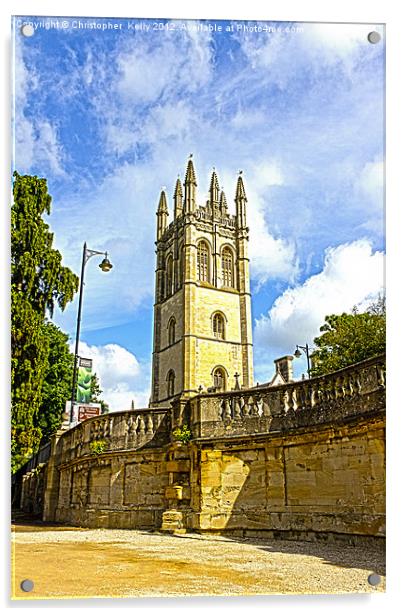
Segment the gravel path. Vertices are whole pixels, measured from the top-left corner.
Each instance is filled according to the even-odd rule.
[[[277,540],[244,540],[208,535],[191,534],[175,536],[131,530],[101,529],[93,530],[38,525],[17,525],[13,527],[13,598],[130,597],[200,595],[229,595],[385,592],[384,577],[379,586],[373,587],[368,584],[367,577],[372,572],[385,576],[385,556],[381,548],[372,548]],[[23,579],[32,579],[35,585],[33,592],[25,593],[18,586]]]

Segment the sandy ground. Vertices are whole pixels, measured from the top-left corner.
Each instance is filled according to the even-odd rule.
[[[332,593],[352,593],[385,592],[385,579],[376,587],[370,586],[367,579],[371,572],[385,576],[385,554],[378,548],[357,547],[277,540],[236,540],[225,537],[191,534],[176,536],[130,530],[102,529],[79,529],[22,521],[13,526],[12,597],[16,599],[38,599],[108,597],[143,597],[197,595],[228,595]],[[34,581],[34,588],[29,594],[20,590],[20,582],[25,579]]]

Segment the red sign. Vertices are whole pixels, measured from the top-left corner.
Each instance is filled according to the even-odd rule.
[[[101,409],[99,405],[99,407],[89,406],[84,406],[80,405],[78,408],[78,421],[80,422],[85,420],[89,418],[97,416],[101,414]]]

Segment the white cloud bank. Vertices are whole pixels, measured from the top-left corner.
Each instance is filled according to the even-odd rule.
[[[33,117],[29,117],[26,113],[28,106],[28,94],[38,91],[39,85],[38,75],[34,69],[28,69],[24,60],[21,46],[18,42],[19,37],[16,36],[14,78],[14,107],[13,164],[20,173],[29,172],[32,166],[41,164],[46,171],[50,171],[57,176],[63,176],[65,172],[63,167],[64,151],[58,137],[58,129],[56,124],[51,122],[38,111]]]
[[[324,322],[326,315],[348,312],[355,306],[364,306],[375,299],[384,286],[384,253],[374,252],[369,241],[359,240],[354,242],[326,250],[323,271],[307,279],[302,285],[287,289],[274,303],[268,314],[256,319],[255,336],[256,349],[261,355],[263,349],[276,356],[283,353],[292,353],[296,344],[312,343],[313,339],[319,334],[319,328]]]
[[[136,408],[143,408],[148,406],[150,392],[149,388],[150,376],[150,365],[141,365],[135,355],[119,345],[115,344],[107,344],[103,346],[89,345],[82,341],[79,346],[79,355],[93,360],[93,373],[96,373],[99,379],[101,389],[103,390],[102,397],[109,405],[111,413],[129,409],[133,399]],[[73,344],[70,349],[73,350]]]

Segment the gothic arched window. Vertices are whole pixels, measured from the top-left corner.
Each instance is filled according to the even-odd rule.
[[[174,395],[175,387],[175,374],[173,370],[168,371],[167,380],[167,393],[168,397],[170,397]]]
[[[174,344],[176,335],[176,321],[174,317],[172,317],[169,322],[168,329],[168,344],[170,345]]]
[[[180,286],[182,286],[184,282],[185,278],[185,247],[182,247],[179,254],[180,254],[179,269]]]
[[[213,382],[214,388],[218,391],[224,391],[226,388],[226,380],[225,371],[220,367],[219,367],[214,370],[213,375]]]
[[[233,271],[233,254],[230,248],[225,247],[222,252],[222,282],[223,286],[228,287],[233,287],[234,278]]]
[[[207,243],[204,241],[200,241],[197,248],[197,268],[198,280],[203,281],[209,282],[209,251]]]
[[[223,315],[220,313],[216,313],[213,317],[212,323],[213,327],[213,333],[214,337],[220,339],[224,339],[225,337],[225,323]]]
[[[172,255],[169,255],[166,262],[166,297],[168,297],[173,294],[173,260]]]

